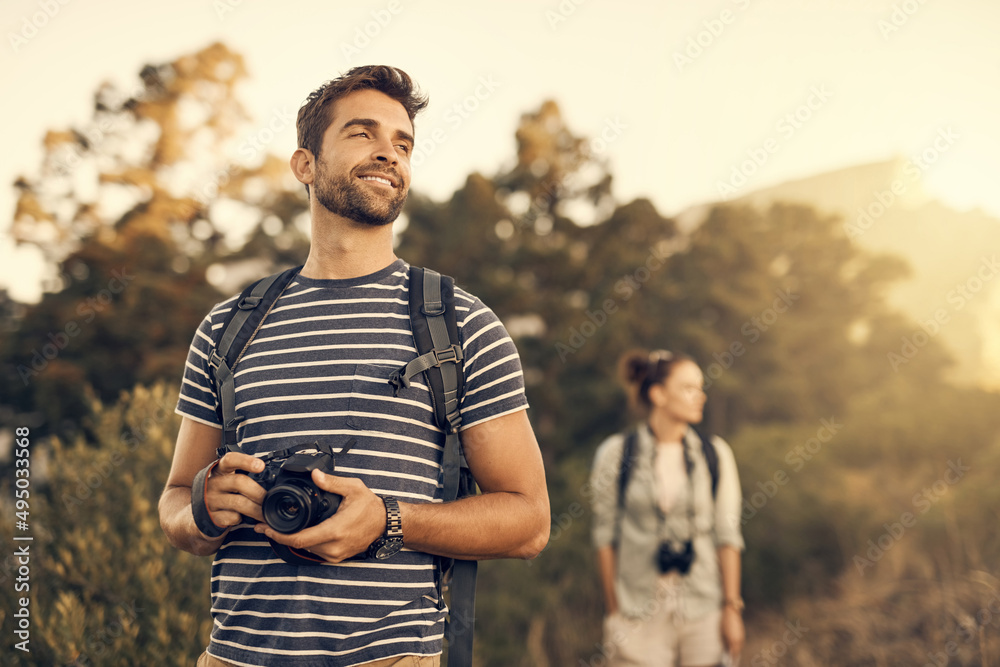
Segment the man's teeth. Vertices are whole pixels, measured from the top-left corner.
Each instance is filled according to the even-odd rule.
[[[391,187],[392,187],[392,183],[387,179],[381,177],[373,176],[362,176],[362,180],[374,181],[378,182],[383,183]]]

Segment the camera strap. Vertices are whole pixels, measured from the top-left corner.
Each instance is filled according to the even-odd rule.
[[[192,512],[196,526],[200,532],[211,538],[217,538],[222,536],[228,528],[215,523],[205,502],[205,496],[208,478],[213,470],[218,464],[220,460],[216,460],[201,470],[196,476],[192,484]]]
[[[686,441],[682,442],[684,466],[686,474],[687,498],[688,536],[687,543],[688,549],[697,532],[695,523],[694,496],[694,487],[692,477],[694,466]],[[661,532],[666,520],[666,515],[657,503],[658,514],[660,518],[660,524]]]

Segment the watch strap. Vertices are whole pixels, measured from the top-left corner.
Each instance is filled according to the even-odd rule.
[[[386,509],[386,530],[384,536],[386,538],[403,538],[403,534],[401,522],[401,512],[398,501],[395,497],[387,496],[382,498]]]
[[[402,549],[403,539],[401,520],[401,513],[397,499],[390,496],[382,497],[386,512],[386,528],[384,534],[375,540],[369,547],[366,555],[370,558],[383,559],[395,554]]]

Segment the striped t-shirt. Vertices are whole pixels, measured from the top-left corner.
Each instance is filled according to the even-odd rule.
[[[408,312],[408,264],[399,260],[375,274],[345,281],[296,277],[273,306],[234,372],[239,444],[246,453],[259,454],[301,443],[328,442],[336,453],[352,437],[356,441],[346,454],[336,457],[337,474],[359,477],[373,492],[416,503],[440,501],[444,433],[435,426],[430,393],[422,374],[395,395],[387,380],[392,372],[417,356]],[[441,653],[444,612],[438,608],[434,557],[406,549],[385,561],[361,560],[332,565],[293,566],[276,557],[265,537],[244,525],[230,530],[214,559],[211,584],[214,625],[209,653],[240,665],[306,665],[349,666],[398,655]],[[499,319],[481,301],[456,287],[456,316],[464,354],[465,392],[461,405],[463,429],[527,407],[518,352]],[[218,427],[215,389],[208,372],[208,353],[235,298],[217,305],[197,329],[189,354],[177,411],[185,417]]]

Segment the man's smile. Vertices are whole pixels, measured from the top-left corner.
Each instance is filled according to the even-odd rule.
[[[382,184],[391,188],[395,189],[397,186],[391,179],[385,176],[377,175],[363,175],[359,177],[361,180],[378,183]]]

